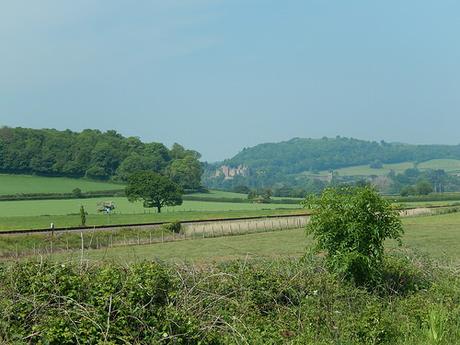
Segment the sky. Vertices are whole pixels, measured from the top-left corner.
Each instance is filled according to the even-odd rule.
[[[214,161],[232,157],[243,148],[266,142],[275,142],[297,137],[348,136],[362,139],[422,143],[460,144],[460,2],[456,0],[388,0],[382,1],[344,0],[124,0],[15,0],[2,2],[0,14],[0,125],[80,130],[85,128],[114,129],[127,136],[137,136],[146,141],[163,142],[169,146],[177,142],[202,153],[203,160]]]

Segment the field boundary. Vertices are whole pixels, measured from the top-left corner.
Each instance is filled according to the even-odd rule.
[[[171,223],[171,221],[158,221],[160,222],[137,223],[117,224],[101,225],[97,225],[86,227],[76,226],[78,227],[57,227],[52,230],[49,228],[27,229],[4,230],[0,230],[0,236],[5,235],[31,234],[65,232],[72,232],[98,230],[123,229],[126,228],[152,227],[159,226]],[[281,214],[277,214],[261,216],[260,215],[243,217],[213,218],[177,221],[184,225],[188,225],[217,222],[253,220],[262,219],[279,218],[302,217],[312,216],[312,212],[302,212],[304,213]],[[454,206],[435,205],[433,206],[425,206],[401,208],[396,209],[401,212],[401,216],[406,216],[417,215],[417,212],[412,212],[410,211],[423,210],[448,209],[456,208]]]
[[[137,227],[159,226],[171,223],[171,221],[163,221],[159,222],[140,223],[122,224],[98,225],[87,227],[60,227],[52,230],[48,228],[15,230],[8,230],[0,231],[0,236],[5,235],[31,234],[40,233],[67,232],[72,232],[98,230]],[[312,214],[307,212],[301,213],[277,215],[256,216],[221,218],[212,218],[196,220],[190,220],[180,221],[180,223],[184,225],[199,224],[211,222],[238,221],[277,218],[302,217],[310,216]]]

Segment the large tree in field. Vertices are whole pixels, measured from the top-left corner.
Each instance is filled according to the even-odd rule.
[[[162,206],[174,206],[182,204],[182,189],[167,177],[154,172],[139,172],[130,176],[128,180],[128,184],[125,191],[129,201],[134,202],[142,199],[144,207],[151,208],[155,206],[160,214]]]

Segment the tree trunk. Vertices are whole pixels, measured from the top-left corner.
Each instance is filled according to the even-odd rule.
[[[157,206],[158,213],[161,213],[161,206]]]

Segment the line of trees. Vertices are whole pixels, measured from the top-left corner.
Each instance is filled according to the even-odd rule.
[[[113,130],[102,132],[98,130],[86,129],[79,133],[68,130],[60,131],[53,129],[35,129],[2,127],[0,131],[0,172],[8,173],[36,174],[48,176],[85,177],[92,179],[127,181],[130,175],[139,171],[151,171],[167,176],[182,188],[189,190],[199,189],[201,185],[202,165],[199,161],[201,155],[193,150],[188,150],[178,144],[174,144],[171,149],[160,143],[145,143],[136,137],[125,137]]]

